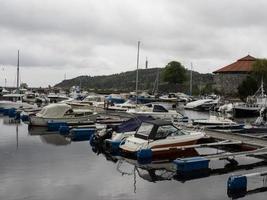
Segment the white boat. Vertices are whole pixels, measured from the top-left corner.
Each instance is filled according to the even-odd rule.
[[[57,94],[53,93],[49,93],[47,96],[47,97],[50,101],[50,103],[57,103],[63,101],[67,101],[71,99],[71,98],[68,97],[64,94],[59,93]]]
[[[4,108],[6,109],[13,108],[18,109],[18,108],[22,109],[27,108],[35,108],[36,106],[37,105],[33,105],[23,102],[22,99],[23,101],[23,97],[24,95],[22,94],[5,94],[7,95],[3,95],[2,99],[4,99],[0,101],[0,108]]]
[[[29,123],[30,125],[37,126],[47,126],[47,122],[49,121],[60,122],[81,122],[91,120],[91,121],[95,121],[97,116],[98,115],[91,110],[74,110],[70,105],[64,104],[51,104],[47,106],[46,106],[39,112],[34,115],[30,116]]]
[[[231,113],[233,110],[233,103],[228,103],[230,104],[225,104],[219,107],[218,110],[219,112],[226,113]]]
[[[95,111],[98,112],[102,111],[104,107],[104,103],[105,97],[100,95],[90,95],[86,97],[82,100],[80,101],[75,100],[66,102],[67,104],[72,106],[73,109],[90,109]]]
[[[180,129],[175,126],[170,122],[161,120],[155,120],[143,122],[137,131],[134,136],[131,136],[126,139],[124,143],[121,143],[120,148],[124,156],[134,158],[137,152],[144,149],[145,150],[149,149],[153,152],[152,155],[153,159],[157,160],[158,159],[174,159],[178,157],[184,157],[191,153],[195,153],[191,148],[189,152],[178,148],[182,146],[192,145],[196,144],[197,141],[205,136],[205,132],[188,131]]]
[[[126,102],[119,104],[115,104],[110,106],[109,104],[108,107],[105,109],[116,111],[125,111],[125,112],[130,109],[134,109],[136,108],[136,104],[132,101],[131,100],[127,100]]]
[[[199,110],[206,110],[213,106],[213,105],[217,105],[219,100],[217,99],[213,100],[215,99],[199,99],[201,100],[197,100],[192,102],[187,103],[184,108],[186,109]]]
[[[177,96],[175,95],[177,94],[171,93],[170,94],[161,96],[160,95],[159,100],[166,102],[172,102],[176,103],[178,100]]]
[[[238,124],[230,119],[224,118],[225,117],[220,117],[213,115],[209,115],[211,116],[207,119],[197,119],[193,120],[193,125],[204,125],[206,126],[213,125],[211,126],[216,125],[236,125]]]
[[[130,109],[127,111],[125,111],[129,114],[137,116],[150,116],[154,118],[165,119],[178,119],[183,118],[182,114],[178,112],[175,110],[168,110],[163,106],[159,104],[147,104],[145,105],[138,106],[134,109]]]
[[[32,92],[25,92],[24,96],[23,97],[23,101],[31,104],[34,104],[36,101],[37,94],[36,94]]]

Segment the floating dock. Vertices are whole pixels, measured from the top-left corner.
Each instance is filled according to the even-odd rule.
[[[253,147],[259,148],[263,148],[267,147],[267,140],[266,140],[262,138],[252,137],[251,135],[247,135],[234,133],[225,133],[213,131],[205,130],[207,136],[217,139],[222,140],[233,140],[242,142],[245,146],[246,145]]]

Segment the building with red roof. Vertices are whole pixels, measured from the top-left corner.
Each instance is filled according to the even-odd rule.
[[[258,59],[249,55],[248,55],[244,57],[240,59],[239,59],[235,62],[219,69],[213,72],[215,75],[215,80],[216,88],[220,91],[225,94],[232,94],[237,93],[237,89],[238,87],[252,70],[254,62]]]

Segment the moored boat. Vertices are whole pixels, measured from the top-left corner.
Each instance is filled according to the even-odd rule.
[[[246,103],[240,104],[234,104],[233,107],[233,111],[234,117],[250,117],[257,116],[260,114],[260,110],[263,108],[266,108],[267,104],[267,97],[264,91],[263,82],[262,80],[261,86],[258,90],[253,96],[247,97],[247,99]]]
[[[182,119],[183,117],[183,115],[175,110],[167,110],[163,105],[157,104],[148,104],[144,105],[138,106],[134,109],[130,109],[127,111],[125,111],[129,114],[131,114],[137,116],[150,116],[154,118],[163,119],[171,119],[169,120],[178,119]]]
[[[127,138],[120,146],[121,151],[123,156],[129,157],[136,158],[138,152],[142,150],[150,150],[152,153],[152,160],[165,159],[171,160],[180,157],[194,156],[196,153],[195,149],[191,148],[184,150],[178,148],[182,146],[193,145],[197,143],[197,141],[205,136],[204,132],[188,131],[178,128],[168,121],[160,120],[153,120],[151,121],[143,122],[139,128],[133,136]]]
[[[46,106],[39,112],[34,115],[31,115],[29,120],[29,124],[35,126],[47,126],[48,121],[61,122],[81,122],[90,120],[91,121],[95,121],[97,116],[97,114],[90,110],[74,110],[70,105],[64,104],[51,104],[47,106]]]
[[[197,100],[192,102],[187,103],[184,108],[186,109],[197,110],[208,110],[212,107],[218,104],[218,100],[210,99],[199,99],[201,100]]]

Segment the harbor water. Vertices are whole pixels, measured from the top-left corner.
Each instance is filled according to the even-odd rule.
[[[98,155],[92,151],[88,141],[78,142],[71,142],[64,137],[56,133],[48,133],[38,129],[34,129],[28,130],[28,125],[21,123],[18,124],[10,123],[8,118],[0,117],[0,156],[1,160],[0,165],[0,199],[7,200],[31,199],[32,200],[84,200],[107,200],[114,199],[119,200],[136,199],[171,200],[175,199],[184,200],[219,200],[228,199],[227,192],[227,180],[230,175],[237,174],[247,173],[267,170],[264,166],[256,169],[242,170],[233,172],[218,174],[207,177],[185,181],[177,180],[170,171],[158,170],[147,170],[135,167],[134,165],[122,160],[122,161],[113,162],[101,154]],[[266,192],[244,196],[243,199],[266,200]],[[260,159],[250,158],[244,158],[239,160],[240,163],[251,163],[258,162]],[[207,115],[192,112],[187,114],[192,118],[193,116],[206,118]]]

